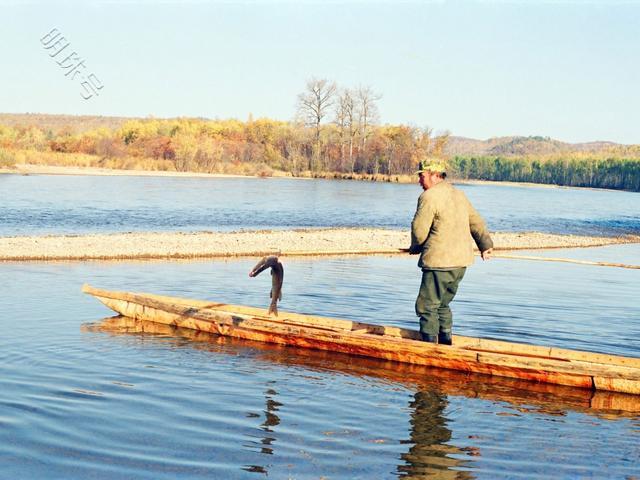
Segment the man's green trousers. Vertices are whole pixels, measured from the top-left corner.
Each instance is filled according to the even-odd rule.
[[[423,270],[421,285],[415,306],[416,313],[420,318],[420,330],[422,334],[436,336],[440,333],[452,333],[452,315],[449,304],[455,296],[460,282],[466,271],[466,267],[447,270]]]

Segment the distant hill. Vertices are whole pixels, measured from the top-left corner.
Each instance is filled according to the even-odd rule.
[[[533,136],[526,137],[522,136],[496,137],[485,140],[480,140],[456,136],[451,136],[445,149],[445,153],[453,156],[457,155],[464,156],[518,156],[555,154],[567,152],[578,152],[601,153],[609,150],[614,147],[621,147],[626,146],[614,142],[600,141],[580,143],[568,143],[553,139],[549,137]]]

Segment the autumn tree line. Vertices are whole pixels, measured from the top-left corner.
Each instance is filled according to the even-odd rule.
[[[23,163],[192,172],[244,174],[267,176],[282,172],[296,176],[312,176],[338,178],[369,178],[393,180],[411,179],[419,159],[428,156],[446,157],[454,178],[541,183],[626,189],[640,191],[640,151],[610,152],[606,154],[564,154],[553,156],[463,156],[447,157],[448,133],[435,135],[432,129],[405,125],[385,125],[380,122],[378,105],[381,95],[368,86],[344,88],[326,79],[311,78],[297,97],[295,120],[289,121],[250,118],[246,121],[187,118],[161,119],[130,119],[112,128],[100,127],[79,132],[69,126],[0,125],[0,167]]]
[[[399,175],[413,172],[418,161],[424,155],[441,155],[447,135],[434,135],[432,129],[400,125],[380,125],[377,104],[381,96],[368,87],[342,88],[324,79],[310,79],[298,98],[295,118],[292,122],[250,117],[245,123],[236,119],[214,120],[190,118],[162,119],[130,119],[117,128],[99,128],[77,133],[65,128],[54,130],[31,125],[14,127],[0,125],[0,164],[32,162],[117,168],[270,175],[277,171],[304,176],[320,176],[334,173],[346,176],[371,175]]]

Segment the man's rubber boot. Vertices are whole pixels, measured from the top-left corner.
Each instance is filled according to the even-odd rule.
[[[437,343],[437,341],[438,337],[436,335],[432,335],[424,333],[425,332],[420,332],[423,341],[431,343]]]
[[[439,344],[448,345],[452,345],[452,336],[451,332],[439,332],[438,337],[438,342]]]

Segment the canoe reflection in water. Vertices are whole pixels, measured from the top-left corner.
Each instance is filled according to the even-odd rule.
[[[401,442],[407,445],[407,451],[400,456],[404,463],[397,467],[397,474],[402,478],[452,478],[461,479],[474,478],[471,458],[482,454],[476,447],[460,448],[451,444],[452,433],[447,424],[446,411],[450,396],[461,396],[508,403],[518,412],[565,416],[570,410],[602,417],[637,417],[640,413],[640,396],[606,391],[596,391],[494,376],[468,373],[347,355],[338,353],[285,346],[219,336],[199,331],[118,316],[82,325],[82,331],[116,334],[150,334],[189,340],[193,348],[209,350],[217,354],[232,353],[233,349],[220,348],[220,345],[251,348],[255,359],[285,366],[300,366],[311,370],[337,372],[358,377],[372,377],[395,383],[414,390],[415,394],[409,405],[411,426],[408,439]],[[271,382],[265,388],[265,421],[259,426],[264,435],[255,443],[262,453],[272,455],[275,438],[274,428],[282,423],[277,413],[282,405],[278,400],[276,386]],[[266,466],[248,465],[244,469],[252,472],[267,473]]]

